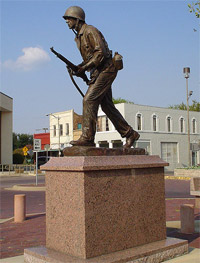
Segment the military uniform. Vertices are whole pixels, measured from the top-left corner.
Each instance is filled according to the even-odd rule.
[[[81,29],[75,40],[79,49],[83,59],[83,63],[81,63],[81,66],[86,66],[88,71],[90,71],[90,75],[91,79],[89,83],[89,87],[84,97],[83,102],[83,132],[82,137],[89,141],[94,141],[96,129],[97,113],[100,104],[102,109],[113,124],[122,137],[127,137],[128,133],[132,133],[132,128],[128,124],[120,113],[115,107],[112,101],[112,92],[111,87],[112,83],[116,77],[117,71],[114,66],[111,53],[105,40],[101,32],[94,27],[86,24],[84,24]]]
[[[66,21],[70,29],[71,29],[75,32],[76,36],[75,40],[82,56],[83,61],[79,66],[79,71],[75,74],[77,75],[86,70],[90,72],[90,76],[89,87],[83,99],[83,118],[82,135],[79,140],[70,142],[72,145],[85,146],[94,146],[94,138],[96,130],[97,116],[99,105],[113,124],[122,137],[126,137],[126,143],[123,148],[130,148],[139,137],[139,134],[128,124],[120,113],[115,107],[112,101],[112,93],[111,86],[117,75],[117,70],[113,63],[112,54],[104,37],[100,31],[94,27],[85,23],[85,12],[81,7],[75,6],[71,6],[66,11],[63,17]]]

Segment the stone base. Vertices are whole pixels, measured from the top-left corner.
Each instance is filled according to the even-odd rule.
[[[96,147],[78,146],[74,146],[72,147],[68,147],[64,148],[63,152],[64,156],[110,156],[129,155],[144,155],[145,153],[145,149],[139,148],[130,148],[126,149],[120,148],[112,148]]]
[[[186,241],[174,238],[167,238],[167,239],[160,241],[155,242],[125,250],[112,253],[93,258],[87,259],[82,259],[74,257],[61,253],[55,251],[44,247],[37,247],[33,248],[25,249],[24,254],[24,263],[48,263],[52,262],[57,263],[118,263],[122,262],[133,263],[141,263],[145,262],[152,263],[159,263],[173,258],[188,253],[188,242]]]
[[[166,239],[165,197],[164,180],[164,170],[163,166],[168,165],[157,156],[139,155],[125,155],[123,156],[82,156],[55,158],[51,158],[49,162],[41,168],[46,170],[45,178],[46,186],[46,247],[72,256],[83,258],[91,258],[127,249]]]

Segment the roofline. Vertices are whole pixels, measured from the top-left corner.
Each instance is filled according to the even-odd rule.
[[[139,104],[124,102],[126,103],[122,102],[124,103],[118,103],[114,105],[121,104],[129,104],[138,106],[142,106],[154,108],[164,109],[177,111],[181,111],[185,112],[186,110],[177,109],[164,107],[155,106],[147,105]],[[197,111],[191,111],[194,112],[199,112]]]
[[[1,94],[13,100],[13,98],[7,95],[2,92],[0,92],[0,94]]]

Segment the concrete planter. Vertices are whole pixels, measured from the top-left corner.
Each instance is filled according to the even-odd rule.
[[[196,177],[200,177],[200,169],[175,169],[174,171],[174,175],[178,177],[192,177],[190,178]]]

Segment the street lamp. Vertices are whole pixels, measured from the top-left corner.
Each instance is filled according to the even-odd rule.
[[[59,116],[55,116],[55,115],[51,113],[46,115],[47,116],[52,116],[58,120],[58,139],[59,141],[58,143],[59,147],[58,145],[59,150],[58,148],[59,152],[59,158],[61,156],[60,143],[60,126],[59,122],[60,118]]]
[[[187,126],[188,138],[188,165],[190,168],[191,164],[190,149],[190,130],[189,115],[189,99],[193,92],[191,90],[188,94],[188,80],[190,72],[190,68],[188,67],[187,67],[183,68],[183,70],[184,76],[186,80],[186,87],[187,103],[187,124],[188,128]]]

